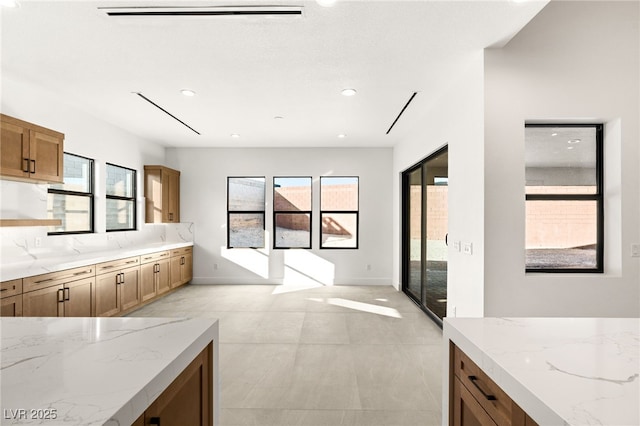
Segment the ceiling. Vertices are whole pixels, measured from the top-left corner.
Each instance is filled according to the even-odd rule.
[[[332,7],[324,7],[313,1],[217,1],[205,2],[132,0],[128,1],[21,1],[19,8],[1,10],[1,75],[53,91],[66,101],[136,135],[169,147],[390,147],[410,134],[413,127],[420,125],[420,117],[448,86],[470,55],[486,47],[503,45],[536,15],[548,1],[498,1],[340,0]],[[108,18],[100,6],[182,6],[261,5],[302,6],[303,17]],[[132,92],[140,93],[200,133],[195,133]],[[388,136],[386,132],[415,91],[416,96]],[[346,97],[339,92],[346,87],[358,90],[356,96]],[[196,92],[196,96],[184,97],[179,90],[187,88]]]

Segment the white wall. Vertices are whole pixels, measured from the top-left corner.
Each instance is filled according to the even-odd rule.
[[[139,232],[119,233],[132,240],[139,241],[138,235],[144,228],[143,164],[163,164],[165,157],[165,147],[137,137],[94,116],[82,109],[62,101],[54,94],[42,88],[33,86],[3,73],[0,109],[4,114],[21,119],[61,132],[65,134],[64,151],[95,159],[95,232],[102,234],[106,245],[105,190],[106,185],[104,177],[105,163],[109,162],[137,170],[138,189],[137,215]],[[0,180],[0,209],[2,218],[46,218],[46,193],[48,185]],[[58,236],[47,236],[45,227],[32,228],[0,229],[0,237],[5,236],[2,240],[2,245],[5,250],[7,244],[13,247],[13,241],[24,233],[26,244],[33,244],[32,237],[39,236],[43,239],[42,247],[57,246],[60,240],[69,238]],[[76,235],[73,239],[80,243],[85,240],[95,246],[97,239],[95,235]],[[164,231],[153,231],[150,235],[163,235]]]
[[[640,316],[640,286],[639,259],[630,257],[630,244],[640,242],[639,163],[640,112],[639,103],[639,2],[550,2],[504,49],[486,51],[485,60],[485,266],[485,316]],[[605,128],[605,274],[525,274],[524,255],[525,223],[524,182],[524,125],[526,121],[604,122]]]
[[[194,283],[235,284],[293,284],[310,286],[340,284],[391,284],[391,229],[392,211],[390,182],[392,155],[391,149],[168,149],[167,154],[168,166],[181,170],[181,220],[195,223]],[[274,250],[270,233],[266,249],[226,249],[226,188],[228,176],[265,176],[267,182],[266,231],[272,231],[272,177],[277,176],[313,176],[312,250]],[[319,177],[325,175],[359,176],[360,206],[359,250],[319,250]],[[368,271],[366,265],[372,265]]]
[[[420,95],[429,104],[423,105],[418,104],[414,114],[420,114],[419,128],[413,129],[411,136],[394,147],[393,184],[394,215],[393,220],[393,270],[394,284],[398,289],[401,278],[401,231],[400,226],[401,172],[446,144],[449,146],[449,177],[448,200],[449,206],[448,231],[449,235],[448,266],[448,293],[447,316],[454,316],[454,307],[457,316],[483,316],[483,238],[483,187],[483,52],[473,52],[460,60],[458,71],[444,97],[430,100],[428,92]],[[453,250],[453,241],[472,242],[474,253],[470,256]]]

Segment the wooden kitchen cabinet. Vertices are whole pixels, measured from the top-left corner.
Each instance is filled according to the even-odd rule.
[[[13,280],[2,282],[0,286],[0,316],[5,317],[11,317],[22,316],[22,278]]]
[[[59,285],[56,285],[29,292],[23,294],[23,316],[36,317],[92,317],[92,294],[95,281],[95,277],[91,277]]]
[[[144,414],[145,425],[179,426],[213,426],[213,373],[212,369],[213,357],[213,347],[211,342],[160,395],[147,409]]]
[[[463,352],[451,342],[450,363],[451,368],[450,375],[450,388],[449,421],[451,426],[476,426],[480,425],[517,426],[538,426],[493,380],[492,380]]]
[[[141,284],[141,301],[144,302],[164,293],[170,290],[170,274],[169,270],[170,266],[170,251],[162,251],[141,256],[140,278]]]
[[[193,276],[193,247],[183,247],[185,248],[176,249],[171,251],[171,263],[170,267],[171,277],[171,288],[174,288],[189,282]]]
[[[93,315],[94,307],[92,302],[95,280],[95,266],[76,268],[24,278],[23,283],[22,306],[23,316],[36,317],[60,316],[89,317]]]
[[[104,316],[111,316],[123,313],[136,307],[141,303],[140,274],[140,257],[137,256],[109,262],[106,262],[96,265],[95,316],[99,317]]]
[[[144,165],[145,181],[145,185],[144,189],[145,199],[145,223],[180,223],[180,172],[176,170],[166,167],[157,165]]]
[[[24,181],[62,183],[64,178],[63,174],[64,134],[15,118],[0,114],[0,177]]]

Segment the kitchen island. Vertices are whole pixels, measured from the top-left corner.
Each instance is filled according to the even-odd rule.
[[[540,425],[640,425],[640,318],[445,318],[443,332],[445,350],[443,368],[443,425],[449,425],[449,418],[471,417],[472,408],[460,407],[460,401],[454,409],[454,383],[470,378],[471,386],[464,387],[463,392],[469,391],[482,406],[491,408],[497,402],[490,399],[492,381],[534,422]],[[488,376],[487,384],[480,384],[475,375],[453,374],[456,367],[452,353],[459,350],[467,360],[466,368],[472,365]],[[488,411],[480,409],[479,415],[485,415]]]
[[[1,359],[0,374],[1,424],[122,425],[128,425],[141,420],[150,409],[161,412],[172,406],[165,391],[169,388],[180,404],[197,396],[192,394],[193,386],[202,387],[202,416],[205,424],[216,424],[219,394],[218,361],[218,321],[211,319],[163,318],[0,318]],[[179,392],[188,392],[192,398],[184,398]],[[193,364],[200,359],[200,365]]]

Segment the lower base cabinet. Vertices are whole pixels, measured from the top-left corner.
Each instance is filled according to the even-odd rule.
[[[450,385],[449,422],[451,426],[539,426],[494,382],[463,352],[451,341],[450,346]]]
[[[5,317],[19,317],[23,316],[22,305],[22,295],[17,296],[13,296],[2,298],[0,301],[0,316]]]
[[[213,373],[212,369],[213,355],[213,346],[211,342],[146,410],[132,425],[136,426],[149,425],[172,426],[213,426]]]
[[[34,317],[92,317],[92,295],[94,283],[94,278],[87,278],[80,280],[66,283],[62,285],[56,285],[25,293],[22,295],[23,316]]]

